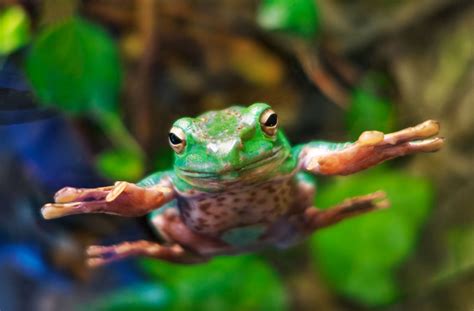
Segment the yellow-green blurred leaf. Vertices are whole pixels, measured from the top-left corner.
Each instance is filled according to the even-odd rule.
[[[282,64],[280,59],[262,47],[249,40],[234,40],[234,42],[229,57],[230,64],[235,71],[249,82],[258,86],[266,87],[276,85],[282,81],[285,75],[283,64]]]
[[[27,15],[21,7],[17,6],[12,6],[7,8],[0,12],[0,55],[6,55],[25,45],[29,41],[30,37],[29,26],[29,20]]]
[[[139,155],[132,152],[120,150],[114,150],[108,151],[102,153],[97,157],[96,162],[98,169],[104,176],[112,180],[131,181],[131,182],[136,181],[142,177],[144,173],[144,167],[143,158]]]

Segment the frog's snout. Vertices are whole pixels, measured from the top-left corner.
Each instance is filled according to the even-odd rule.
[[[233,153],[242,149],[243,148],[243,144],[240,138],[233,138],[233,139],[222,141],[215,142],[211,142],[206,145],[208,154],[211,154],[217,157],[227,157]]]

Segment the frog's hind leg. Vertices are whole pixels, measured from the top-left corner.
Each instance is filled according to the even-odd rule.
[[[119,244],[107,246],[90,246],[87,250],[88,259],[87,264],[92,267],[96,267],[133,256],[142,256],[169,261],[170,262],[191,264],[206,261],[206,258],[189,252],[177,244],[167,245],[162,245],[154,242],[143,240],[138,240],[140,241],[124,242]]]
[[[289,216],[273,224],[265,234],[264,240],[278,247],[284,249],[294,245],[310,235],[317,230],[331,225],[348,218],[379,209],[389,207],[389,202],[385,197],[385,193],[380,191],[368,195],[350,198],[331,208],[322,210],[312,206],[312,203],[315,191],[315,186],[311,179],[307,179],[304,174],[298,174],[297,179],[298,182],[297,187],[296,200]]]
[[[163,238],[169,243],[176,243],[191,252],[198,254],[204,258],[208,258],[218,254],[232,252],[232,247],[219,238],[200,234],[193,231],[184,223],[177,208],[173,207],[174,208],[168,208],[162,213],[156,213],[151,217],[151,222],[162,238]]]
[[[130,257],[135,256],[143,256],[178,263],[185,263],[189,264],[207,261],[207,258],[193,253],[185,249],[178,243],[172,240],[163,229],[168,217],[164,218],[163,214],[173,214],[176,209],[176,201],[171,201],[158,210],[153,211],[150,215],[151,225],[156,229],[157,233],[162,239],[164,243],[159,243],[143,240],[128,242],[124,242],[116,245],[104,246],[91,246],[86,250],[89,257],[87,262],[89,266],[99,266]],[[166,212],[171,209],[173,212]]]
[[[162,211],[158,211],[152,215],[151,222],[159,234],[165,241],[163,244],[142,240],[131,242],[124,242],[116,245],[104,246],[91,246],[86,250],[89,257],[87,262],[89,266],[98,266],[119,260],[134,256],[144,256],[176,263],[191,264],[206,262],[215,255],[232,252],[232,247],[219,239],[201,235],[188,228],[182,220],[176,207],[168,206]]]
[[[300,225],[305,234],[310,234],[316,230],[326,227],[339,222],[345,219],[375,210],[389,207],[389,203],[384,192],[379,191],[367,195],[350,198],[331,208],[322,210],[314,207],[308,207],[301,216],[300,221]]]

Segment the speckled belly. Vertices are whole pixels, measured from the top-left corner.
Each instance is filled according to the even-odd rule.
[[[254,186],[250,186],[239,188],[233,188],[229,191],[216,193],[199,192],[190,196],[184,196],[178,199],[178,205],[183,218],[186,225],[196,232],[211,235],[218,235],[232,228],[252,225],[257,224],[268,224],[273,222],[289,212],[293,201],[292,196],[295,192],[295,183],[293,179],[291,178],[278,181],[274,181]]]

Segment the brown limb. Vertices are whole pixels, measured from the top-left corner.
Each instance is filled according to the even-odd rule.
[[[55,203],[49,203],[43,206],[41,211],[44,218],[49,219],[75,214],[92,213],[104,213],[130,217],[141,216],[146,214],[174,198],[174,191],[169,187],[162,185],[158,185],[150,187],[140,187],[134,184],[126,182],[118,182],[113,186],[103,187],[90,189],[66,187],[58,191],[55,196]]]
[[[144,256],[176,263],[180,263],[191,264],[204,262],[208,260],[206,257],[191,253],[177,244],[169,245],[164,245],[144,240],[138,240],[140,241],[128,242],[124,242],[116,245],[104,246],[90,246],[86,252],[88,257],[87,262],[88,266],[95,267],[103,265],[130,257],[137,256]]]
[[[157,215],[152,218],[152,223],[164,238],[170,242],[177,243],[185,248],[201,255],[216,255],[214,254],[229,252],[232,247],[218,238],[200,234],[191,230],[183,221],[176,208],[171,209],[168,209],[162,214]]]
[[[333,151],[313,149],[309,146],[304,152],[305,156],[304,165],[307,170],[315,173],[327,175],[347,175],[364,169],[393,158],[419,152],[433,152],[439,150],[443,145],[444,139],[439,137],[432,137],[439,133],[439,122],[433,120],[429,120],[414,127],[410,127],[397,132],[386,134],[376,131],[369,131],[362,133],[356,142],[341,150]]]
[[[377,192],[363,196],[355,197],[347,199],[340,204],[328,209],[322,210],[312,207],[307,208],[304,213],[305,221],[305,230],[309,235],[314,231],[337,223],[345,219],[349,218],[372,211],[389,207],[389,203],[384,192],[379,191]]]

